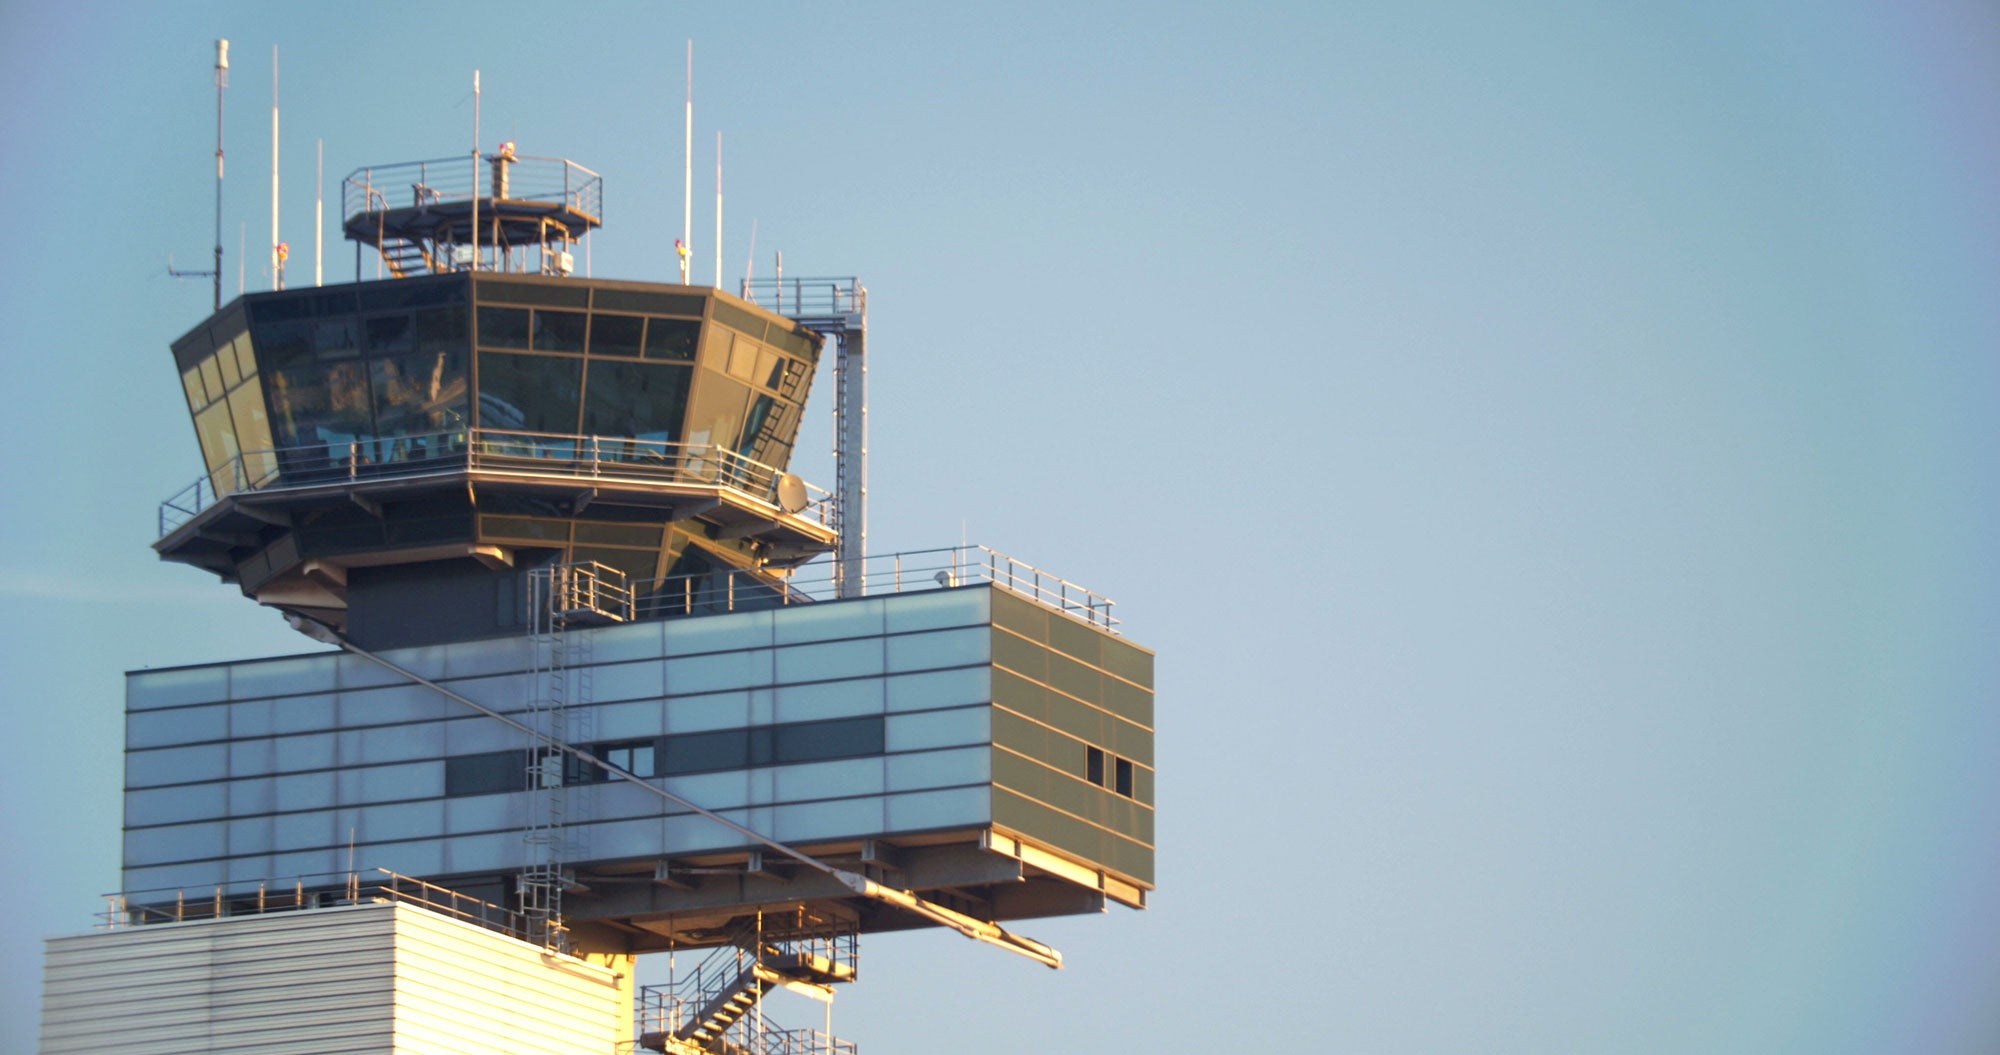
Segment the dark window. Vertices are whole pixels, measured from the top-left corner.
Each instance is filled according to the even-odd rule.
[[[645,319],[635,316],[603,315],[593,315],[591,323],[590,342],[590,354],[596,355],[614,356],[636,358],[640,351]]]
[[[479,423],[482,428],[573,435],[577,432],[582,360],[562,357],[483,353],[479,357]]]
[[[656,742],[650,739],[590,745],[589,751],[605,763],[638,777],[649,778],[655,775]],[[572,783],[586,783],[605,782],[615,778],[601,767],[586,763],[571,755],[568,762],[568,781]]]
[[[614,311],[694,316],[699,317],[703,312],[703,298],[697,296],[666,294],[644,291],[606,289],[600,288],[595,291],[593,305],[599,309]]]
[[[525,309],[481,306],[477,310],[478,340],[481,346],[524,349],[529,348],[529,311]]]
[[[742,768],[749,763],[749,730],[738,729],[670,737],[665,742],[659,760],[659,774],[664,775]]]
[[[523,790],[525,783],[526,752],[516,750],[445,758],[445,795],[450,796],[473,795]]]
[[[462,306],[416,312],[414,317],[418,349],[429,352],[449,351],[462,352],[467,344],[466,328],[467,316]]]
[[[581,312],[538,310],[534,313],[533,346],[536,350],[566,352],[580,354],[584,353],[587,316]]]
[[[370,356],[406,352],[414,348],[415,331],[411,317],[405,313],[367,319],[365,325],[367,350]]]
[[[885,722],[881,716],[769,726],[667,737],[660,755],[659,773],[665,775],[877,755],[885,750]]]
[[[691,361],[695,358],[696,347],[701,327],[698,322],[656,319],[648,321],[645,343],[645,358]]]
[[[1118,794],[1130,798],[1134,793],[1134,764],[1130,760],[1119,758],[1116,762],[1116,783],[1114,789]]]
[[[588,395],[584,406],[583,434],[671,442],[679,439],[692,369],[681,365],[638,362],[597,360],[590,363]],[[630,452],[635,459],[649,456],[657,458],[666,455],[665,447],[651,446]]]
[[[1087,746],[1085,763],[1086,779],[1093,784],[1101,786],[1105,784],[1105,753],[1097,747]]]
[[[884,750],[885,720],[878,716],[819,722],[789,724],[774,727],[774,762],[787,763],[881,754]]]

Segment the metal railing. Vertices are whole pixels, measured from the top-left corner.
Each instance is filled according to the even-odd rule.
[[[720,446],[622,437],[565,435],[494,429],[464,429],[440,433],[341,440],[316,445],[239,453],[160,504],[158,534],[165,537],[229,494],[474,471],[555,474],[594,481],[712,486],[734,490],[767,505],[778,506],[778,485],[785,472]],[[807,483],[807,503],[798,516],[830,526],[832,495]]]
[[[520,913],[450,889],[383,869],[376,869],[365,875],[353,872],[312,874],[296,877],[290,887],[260,881],[254,891],[231,891],[226,885],[202,890],[192,898],[184,887],[105,894],[106,908],[97,914],[101,929],[261,914],[390,901],[408,903],[512,937],[525,939],[529,930]]]
[[[871,556],[861,561],[870,593],[918,592],[986,582],[1116,634],[1119,621],[1113,614],[1113,599],[985,546],[969,545]],[[631,582],[638,618],[715,613],[811,603],[835,599],[836,563],[830,560],[811,563],[782,579],[766,571],[731,569]]]
[[[345,220],[389,209],[493,198],[492,156],[483,156],[476,168],[466,156],[361,168],[347,175],[342,186],[342,215]],[[602,178],[598,173],[562,158],[520,156],[508,165],[505,200],[553,203],[594,218],[602,216]]]
[[[756,985],[760,991],[778,983],[780,971],[756,972],[765,965],[813,959],[843,970],[846,981],[855,977],[858,960],[858,930],[852,924],[812,917],[800,908],[788,921],[782,913],[739,924],[724,945],[714,948],[689,971],[674,970],[666,984],[641,986],[635,1003],[636,1035],[675,1038],[687,1045],[687,1033],[699,1024],[697,1016],[734,992]],[[758,1014],[741,1018],[721,1031],[730,1045],[754,1055],[854,1054],[855,1045],[819,1030],[778,1028]]]
[[[778,314],[794,318],[813,318],[858,315],[865,311],[866,290],[855,277],[816,278],[769,278],[740,280],[739,297],[768,308]]]

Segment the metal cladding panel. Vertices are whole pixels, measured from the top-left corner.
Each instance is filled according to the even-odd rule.
[[[599,752],[645,752],[656,785],[776,838],[808,844],[974,832],[996,823],[997,784],[1126,839],[1126,854],[1151,854],[1150,654],[992,587],[968,587],[578,630],[593,641],[592,695],[569,706]],[[139,900],[173,902],[175,890],[251,896],[261,883],[329,887],[351,866],[452,881],[519,871],[530,859],[522,834],[529,809],[526,736],[358,657],[332,654],[129,674],[132,738],[127,751],[125,890]],[[573,780],[570,864],[638,862],[743,848],[746,838],[633,786]],[[536,685],[526,641],[507,639],[395,650],[383,656],[501,713],[519,713]],[[1084,745],[1095,744],[1136,767],[1135,793],[1124,797],[1083,784]],[[1089,861],[1106,861],[1098,843],[1065,829],[1036,840]],[[1135,859],[1113,867],[1144,881]]]
[[[603,1053],[624,1050],[630,1041],[631,997],[617,972],[549,954],[539,947],[408,906],[397,906],[395,1005],[395,1051],[400,1055],[451,1055],[487,1051]]]
[[[379,904],[137,927],[49,940],[42,1019],[43,1055],[110,1051],[125,1055],[249,1052],[295,1055],[454,1055],[469,1051],[605,1052],[628,1037],[629,1001],[614,973],[576,961],[550,958],[533,946],[407,905]]]
[[[49,940],[44,980],[41,1051],[46,1055],[113,1051],[126,1055],[164,1055],[195,1052],[264,1052],[276,1055],[338,1055],[393,1052],[393,916],[368,907],[131,928]]]

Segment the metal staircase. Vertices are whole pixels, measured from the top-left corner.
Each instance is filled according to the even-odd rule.
[[[382,262],[392,276],[396,278],[414,277],[431,274],[437,271],[432,255],[421,243],[399,238],[385,238],[379,249]]]
[[[809,915],[800,909],[783,916],[761,914],[732,931],[726,944],[714,950],[690,972],[678,974],[666,985],[641,988],[637,1031],[640,1047],[670,1055],[803,1055],[807,1053],[854,1053],[854,1046],[816,1030],[776,1028],[760,1012],[761,999],[775,987],[803,991],[830,1004],[833,986],[856,979],[856,925]]]

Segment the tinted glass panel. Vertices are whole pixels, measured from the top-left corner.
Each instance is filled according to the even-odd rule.
[[[225,492],[239,489],[236,470],[231,462],[239,450],[227,402],[217,402],[195,416],[195,423],[199,442],[207,468],[211,471],[217,492]]]
[[[843,720],[775,726],[774,760],[779,763],[797,762],[864,755],[881,754],[884,748],[884,719],[878,716]]]
[[[586,306],[589,295],[589,288],[561,283],[531,283],[481,278],[477,290],[478,299],[483,302],[499,301],[507,303],[581,308]]]
[[[231,346],[238,360],[239,371],[242,377],[252,377],[256,372],[256,366],[249,334],[245,333],[235,338]]]
[[[583,427],[584,434],[668,441],[678,440],[684,414],[691,368],[678,364],[611,361],[593,361],[590,366],[589,388]],[[635,457],[665,453],[657,450],[633,451]]]
[[[630,290],[598,289],[595,293],[594,306],[599,309],[614,311],[691,316],[698,317],[703,314],[704,297]]]
[[[261,486],[269,482],[276,469],[276,462],[271,451],[275,445],[266,413],[260,380],[254,376],[230,394],[227,400],[235,427],[239,449],[245,453],[247,486]]]
[[[664,775],[712,770],[742,768],[748,764],[749,731],[739,729],[672,737],[665,740],[659,761],[659,774]]]
[[[768,421],[776,405],[775,397],[760,394],[753,402],[743,431],[744,437],[738,448],[739,452],[748,455],[756,445],[760,432]],[[774,427],[777,423],[770,421]]]
[[[586,315],[580,312],[570,312],[539,310],[533,316],[533,347],[538,350],[567,352],[580,354],[584,352]]]
[[[313,359],[313,337],[314,323],[310,320],[291,321],[259,324],[257,328],[257,341],[267,367],[282,367],[298,365]]]
[[[590,351],[592,355],[635,357],[639,356],[645,320],[636,316],[600,315],[592,317],[590,337]]]
[[[322,360],[330,360],[350,358],[358,352],[358,321],[350,316],[316,319],[308,324],[310,343],[314,356]]]
[[[554,433],[572,436],[578,429],[582,360],[561,357],[481,353],[479,360],[479,424],[484,428]]]
[[[529,347],[529,313],[528,309],[488,307],[481,306],[478,310],[478,339],[482,346],[525,349]]]
[[[470,795],[522,790],[525,785],[526,756],[519,750],[445,758],[445,792],[447,796]]]
[[[198,410],[208,402],[200,374],[199,366],[190,368],[182,373],[185,392],[191,411]]]
[[[692,361],[695,356],[697,342],[700,334],[699,322],[673,320],[653,319],[648,322],[645,344],[645,354],[647,358]]]
[[[217,353],[215,357],[225,388],[234,387],[241,379],[241,375],[236,357],[232,348],[224,345]]]
[[[464,353],[458,350],[374,358],[369,362],[377,426],[382,436],[407,436],[454,431],[465,427],[466,382]]]
[[[211,355],[203,359],[198,365],[208,401],[221,399],[225,390],[215,358]]]
[[[364,329],[368,354],[379,355],[407,352],[414,348],[415,336],[413,321],[408,314],[376,317],[366,320]]]
[[[360,310],[371,311],[421,307],[458,301],[463,288],[463,281],[449,281],[395,280],[373,284],[358,291]]]
[[[275,437],[280,447],[330,446],[330,454],[345,458],[345,443],[374,435],[368,384],[360,361],[354,361],[270,372],[270,397]]]
[[[414,316],[417,349],[427,352],[458,351],[467,347],[467,316],[463,307],[451,307],[416,312]]]
[[[729,449],[735,449],[741,437],[741,425],[748,398],[749,388],[720,374],[704,370],[698,392],[687,423],[688,442],[695,444],[713,444]]]

